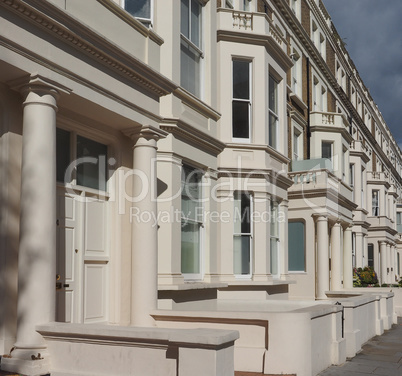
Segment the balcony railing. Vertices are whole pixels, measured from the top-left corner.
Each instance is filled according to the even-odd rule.
[[[346,118],[343,114],[336,113],[320,112],[311,112],[310,119],[312,127],[313,126],[325,126],[343,128],[348,130],[349,132],[349,123]]]
[[[305,171],[317,170],[322,169],[326,169],[332,172],[333,171],[332,167],[332,163],[330,159],[322,158],[315,158],[317,159],[301,160],[293,160],[291,164],[291,168],[292,172]]]
[[[285,37],[279,27],[275,25],[274,21],[265,14],[263,13],[255,13],[230,9],[224,8],[218,8],[218,30],[229,31],[242,31],[262,36],[262,35],[269,36],[279,45],[283,52],[287,53],[287,42]]]
[[[304,191],[302,192],[315,191],[325,189],[334,191],[348,200],[352,201],[352,188],[346,184],[328,169],[322,169],[318,168],[304,171],[295,171],[289,172],[289,177],[294,181],[294,185],[290,187],[289,191]]]
[[[389,173],[387,172],[380,172],[368,171],[367,174],[367,181],[368,183],[373,182],[378,184],[378,182],[389,183]]]

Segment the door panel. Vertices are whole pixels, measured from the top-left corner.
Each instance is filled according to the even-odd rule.
[[[79,294],[79,277],[80,261],[79,246],[80,236],[78,227],[79,215],[79,203],[71,197],[65,195],[64,190],[58,190],[57,201],[57,245],[56,256],[57,260],[56,269],[56,300],[57,304],[56,309],[56,320],[63,322],[81,322],[79,311],[80,307]]]
[[[84,322],[105,321],[105,304],[106,276],[106,265],[102,264],[85,264],[85,289]]]

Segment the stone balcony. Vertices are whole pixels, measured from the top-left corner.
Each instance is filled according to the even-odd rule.
[[[397,234],[396,225],[394,221],[393,221],[389,218],[385,216],[367,216],[367,221],[370,225],[370,230],[386,230],[389,232]]]
[[[353,140],[351,143],[350,151],[350,155],[353,156],[357,156],[361,158],[366,164],[370,159],[370,157],[371,153],[366,145],[365,146],[361,140]]]
[[[367,174],[367,184],[374,184],[378,185],[379,184],[383,184],[387,186],[387,188],[391,187],[389,181],[390,177],[388,172],[380,172],[368,171]]]
[[[274,21],[268,17],[265,13],[255,13],[224,8],[218,8],[217,17],[218,15],[218,34],[224,32],[240,32],[254,35],[258,39],[258,37],[262,37],[276,44],[276,46],[280,48],[284,54],[287,54],[287,48],[288,44],[286,40],[285,36],[279,27],[275,25]],[[260,43],[264,43],[263,38]]]
[[[352,201],[352,188],[333,173],[330,160],[320,158],[318,159],[314,159],[299,161],[292,161],[292,170],[289,174],[289,178],[293,180],[294,184],[289,190],[294,191],[302,190],[303,192],[312,191],[332,191],[338,195],[349,201]]]
[[[311,126],[314,127],[326,127],[324,128],[330,127],[339,130],[345,130],[348,134],[350,125],[345,115],[337,113],[321,112],[311,112],[310,117]]]

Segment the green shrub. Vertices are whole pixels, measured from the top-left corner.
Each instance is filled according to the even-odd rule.
[[[353,276],[354,278],[354,287],[361,287],[374,286],[379,283],[378,282],[378,278],[376,273],[372,267],[366,267],[362,268],[356,268],[355,267]]]

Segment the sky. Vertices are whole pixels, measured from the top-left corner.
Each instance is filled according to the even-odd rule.
[[[361,77],[397,142],[402,150],[402,0],[322,0],[340,36],[346,44],[347,49]]]

